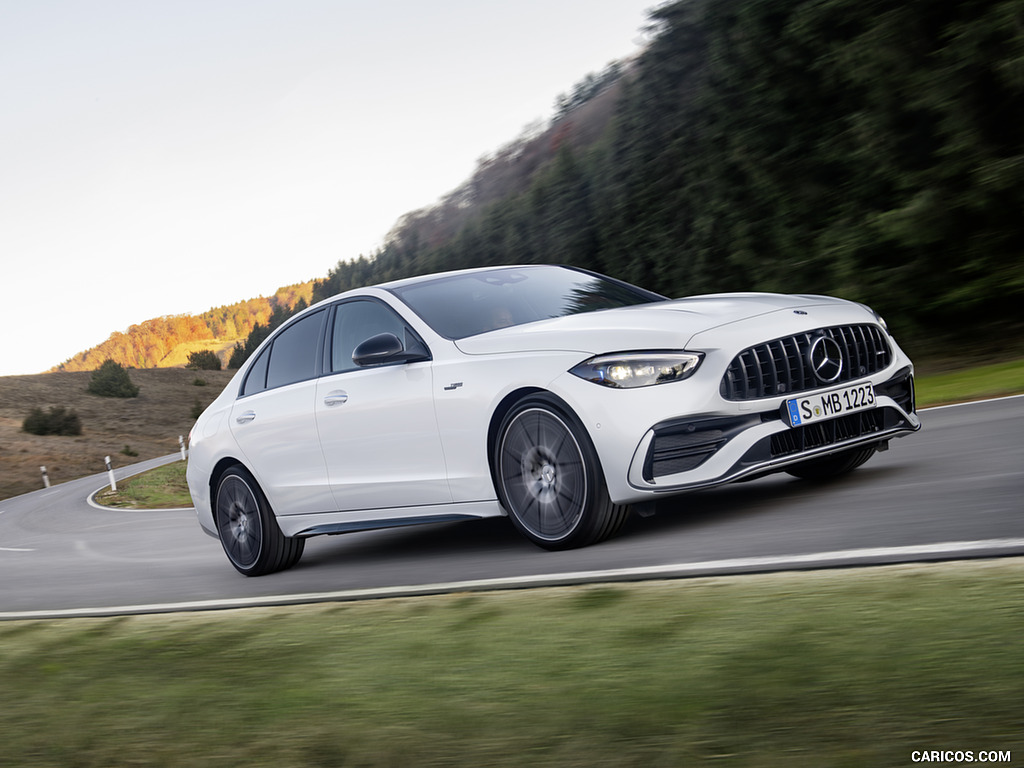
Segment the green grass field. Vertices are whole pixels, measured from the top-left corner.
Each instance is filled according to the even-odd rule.
[[[919,377],[916,382],[918,406],[923,407],[1024,393],[1024,360],[1012,361],[935,375]]]
[[[476,766],[680,766],[701,764],[756,766],[910,766],[913,749],[1010,750],[1017,763],[1024,757],[1024,607],[1024,559],[1006,560],[470,594],[192,614],[0,623],[0,765],[7,766]]]

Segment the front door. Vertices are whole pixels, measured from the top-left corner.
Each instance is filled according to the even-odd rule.
[[[351,356],[358,343],[383,332],[394,333],[408,346],[423,343],[394,310],[382,302],[362,299],[340,303],[336,306],[328,339],[327,372],[318,380],[315,407],[320,440],[337,509],[347,511],[446,504],[452,501],[433,403],[432,365],[430,361],[393,364],[367,368],[356,366]]]

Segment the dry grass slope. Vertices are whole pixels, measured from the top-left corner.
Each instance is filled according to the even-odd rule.
[[[233,371],[193,371],[182,368],[130,369],[130,378],[141,389],[138,398],[124,399],[96,397],[85,392],[92,372],[55,372],[36,375],[0,377],[0,500],[42,488],[40,466],[46,466],[52,483],[63,482],[104,471],[104,456],[109,455],[116,467],[178,451],[178,435],[187,435],[194,421],[192,411],[196,402],[205,407],[217,396],[233,375]],[[33,407],[47,408],[61,405],[77,412],[82,421],[83,433],[80,437],[38,436],[21,431],[22,422]],[[126,445],[139,455],[129,456],[122,453]],[[196,386],[196,379],[206,381],[206,386]]]

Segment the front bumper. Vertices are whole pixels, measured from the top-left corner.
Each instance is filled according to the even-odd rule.
[[[883,382],[874,385],[878,407],[794,428],[782,419],[778,404],[748,415],[694,419],[676,419],[658,424],[647,432],[638,445],[628,472],[628,485],[640,495],[634,500],[713,486],[783,470],[788,466],[816,457],[858,447],[886,444],[888,440],[917,431],[921,425],[915,413],[913,375],[910,368],[905,368]]]
[[[897,348],[890,366],[852,383],[872,384],[876,407],[794,428],[780,415],[787,394],[737,402],[723,399],[717,386],[730,356],[712,352],[697,375],[688,381],[635,390],[593,391],[595,384],[561,379],[558,393],[578,412],[591,416],[585,422],[599,455],[611,500],[618,504],[636,504],[671,495],[773,473],[810,459],[858,447],[884,446],[889,440],[916,432],[922,425],[915,412],[912,364]],[[716,365],[715,357],[725,358],[725,363]]]

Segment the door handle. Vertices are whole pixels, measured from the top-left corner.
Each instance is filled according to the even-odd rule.
[[[346,403],[348,399],[348,396],[346,392],[342,390],[336,390],[328,393],[324,398],[324,404],[329,407],[331,407]]]
[[[236,417],[236,422],[239,424],[244,424],[253,421],[256,417],[255,411],[250,410],[243,413]]]

